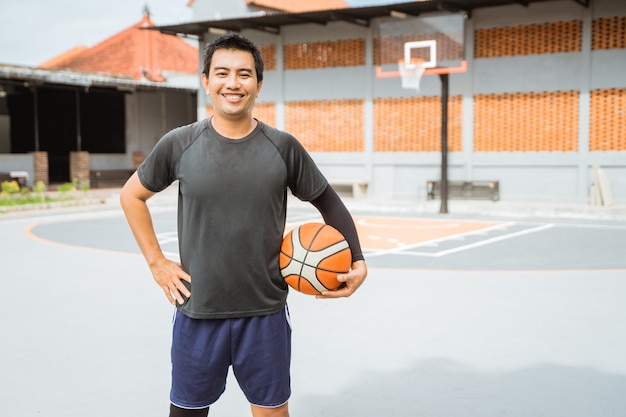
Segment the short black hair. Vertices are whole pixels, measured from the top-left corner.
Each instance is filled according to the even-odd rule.
[[[228,33],[207,44],[204,48],[203,55],[203,72],[208,78],[213,54],[217,49],[229,49],[246,51],[252,53],[255,63],[255,68],[258,82],[262,82],[263,78],[264,64],[262,56],[259,50],[253,42],[239,34],[233,33]]]

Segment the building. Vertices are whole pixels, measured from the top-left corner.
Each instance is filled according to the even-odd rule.
[[[15,171],[28,173],[27,183],[31,185],[36,181],[55,184],[76,180],[82,183],[91,181],[94,186],[118,185],[136,168],[163,133],[175,127],[194,121],[196,116],[198,49],[181,38],[146,29],[154,26],[147,9],[141,21],[90,48],[75,48],[46,62],[37,68],[7,65],[0,65],[0,174],[4,177]],[[106,175],[112,180],[106,185],[103,176],[93,177],[104,171],[115,172],[116,176]]]
[[[619,0],[459,0],[449,3],[432,0],[393,3],[381,1],[380,6],[292,12],[250,9],[263,2],[238,0],[228,3],[232,13],[211,14],[223,1],[195,0],[193,22],[158,27],[161,32],[197,36],[201,46],[225,31],[238,31],[255,41],[261,48],[267,64],[263,92],[257,102],[256,116],[299,137],[330,179],[351,179],[367,183],[370,198],[426,199],[426,181],[439,178],[441,170],[441,84],[438,76],[424,76],[420,94],[402,88],[399,78],[376,78],[378,33],[382,23],[398,19],[460,13],[467,16],[464,32],[467,72],[450,74],[448,139],[450,180],[499,180],[500,198],[511,200],[566,201],[587,202],[594,179],[593,168],[600,165],[606,174],[615,202],[626,202],[626,77],[622,76],[626,61],[626,3]],[[212,108],[201,93],[198,102],[198,117],[205,117]]]

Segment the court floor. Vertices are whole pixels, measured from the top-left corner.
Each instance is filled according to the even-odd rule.
[[[538,220],[466,219],[452,218],[392,216],[381,214],[355,214],[354,219],[366,258],[370,267],[418,269],[487,270],[545,270],[612,269],[626,268],[626,226],[623,222],[559,221],[554,219],[542,221]],[[94,221],[90,219],[39,223],[34,222],[27,227],[26,232],[31,238],[54,244],[120,252],[139,253],[125,221],[119,215],[106,217]],[[172,209],[162,209],[154,213],[155,225],[160,243],[168,256],[177,260],[178,244],[175,213]],[[286,231],[299,224],[312,221],[322,221],[317,212],[310,210],[298,210],[288,215]]]
[[[456,218],[448,216],[409,216],[375,212],[353,212],[369,265],[369,278],[351,299],[322,300],[292,292],[288,298],[293,327],[292,397],[289,404],[294,416],[458,417],[477,416],[621,417],[626,414],[626,334],[622,325],[626,320],[626,226],[625,222],[555,219]],[[0,408],[9,416],[167,416],[169,381],[169,351],[172,308],[152,280],[120,210],[0,220],[0,245],[4,299],[0,306]],[[231,374],[226,392],[212,409],[211,416],[231,417],[249,415],[249,407]],[[168,207],[154,208],[156,230],[165,249],[175,257],[177,245],[174,211]],[[288,227],[320,219],[314,211],[296,209],[288,213]]]

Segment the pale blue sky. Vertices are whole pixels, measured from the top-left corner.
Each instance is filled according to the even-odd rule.
[[[187,0],[115,0],[97,1],[75,0],[0,0],[0,63],[36,66],[76,46],[93,46],[102,41],[141,20],[144,6],[148,4],[151,11],[153,21],[158,25],[175,23],[192,18],[191,8],[186,7]],[[361,6],[391,3],[395,1],[375,0],[347,0],[352,5]]]

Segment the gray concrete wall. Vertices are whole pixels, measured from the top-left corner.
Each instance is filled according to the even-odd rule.
[[[34,175],[35,171],[34,166],[34,159],[32,153],[16,154],[10,154],[6,153],[4,154],[0,154],[0,172],[23,171],[28,173],[27,186],[33,186],[34,182]]]
[[[132,167],[132,153],[138,151],[143,152],[146,156],[162,136],[173,128],[190,123],[196,119],[196,108],[195,97],[186,92],[170,91],[140,91],[126,96],[126,155],[91,155],[92,169],[101,169],[128,168]]]

